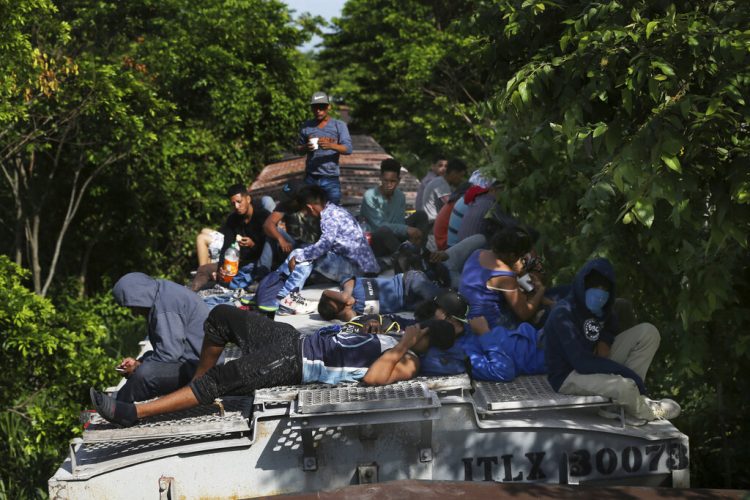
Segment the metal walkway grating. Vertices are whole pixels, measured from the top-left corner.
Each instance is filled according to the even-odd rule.
[[[138,425],[128,428],[120,428],[108,422],[96,413],[91,416],[83,434],[84,443],[129,441],[163,439],[179,436],[200,436],[213,434],[220,435],[247,431],[249,427],[248,419],[252,411],[253,399],[246,397],[227,397],[222,400],[225,412],[223,416],[220,415],[219,407],[215,405],[203,405],[190,409],[158,416],[143,418]]]
[[[299,392],[298,405],[298,414],[316,414],[362,410],[406,409],[432,406],[432,393],[423,382],[410,381],[386,386],[369,387],[365,386],[335,387],[326,389],[304,389]]]
[[[599,406],[612,403],[608,398],[597,396],[580,396],[559,394],[552,389],[544,375],[522,376],[509,383],[474,381],[476,391],[474,395],[478,411],[531,410],[565,408],[589,406]]]

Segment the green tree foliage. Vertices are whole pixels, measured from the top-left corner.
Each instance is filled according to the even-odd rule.
[[[493,135],[491,122],[484,117],[485,102],[492,96],[507,70],[489,58],[487,40],[491,36],[496,37],[497,23],[479,24],[485,18],[475,13],[491,7],[487,2],[469,1],[464,2],[415,0],[351,0],[344,6],[342,17],[334,21],[334,32],[324,38],[325,46],[319,57],[321,68],[320,76],[329,91],[352,107],[352,127],[374,136],[385,148],[409,164],[416,158],[428,157],[438,150],[471,158],[489,158],[489,144]]]
[[[702,2],[643,1],[575,2],[513,0],[480,0],[461,2],[355,0],[348,2],[320,57],[325,76],[339,95],[352,106],[355,122],[404,159],[438,148],[465,155],[484,150],[491,171],[506,184],[500,202],[515,215],[539,229],[551,274],[557,282],[569,281],[582,262],[595,255],[608,256],[617,266],[620,294],[634,299],[644,318],[660,326],[663,343],[651,377],[653,393],[675,396],[686,410],[676,424],[691,436],[694,485],[749,487],[740,465],[749,462],[750,436],[745,426],[750,400],[743,368],[748,363],[750,271],[747,236],[750,230],[748,103],[750,92],[750,3],[733,0]]]
[[[750,296],[748,237],[750,229],[748,105],[746,99],[750,94],[750,6],[745,2],[723,1],[719,2],[620,2],[568,4],[558,37],[539,47],[516,71],[498,95],[497,139],[495,146],[497,172],[509,188],[503,198],[510,209],[538,227],[555,250],[554,262],[567,276],[592,254],[608,255],[617,265],[623,294],[636,298],[642,309],[662,330],[660,386],[684,402],[688,410],[680,422],[691,435],[701,485],[748,487],[748,479],[735,464],[747,463],[750,438],[744,426],[750,402],[744,368],[748,360],[750,309],[743,297]],[[530,20],[545,15],[529,5],[519,10],[517,22],[532,26]]]
[[[0,454],[5,457],[0,475],[0,497],[27,498],[46,495],[45,483],[61,460],[61,454],[68,440],[80,431],[78,415],[88,387],[93,384],[113,383],[113,361],[100,346],[109,335],[98,317],[84,308],[66,311],[57,310],[49,300],[31,292],[23,284],[29,273],[12,263],[7,256],[0,255],[0,361],[3,367],[0,377]]]
[[[137,269],[162,275],[182,276],[193,264],[193,236],[205,225],[218,225],[226,212],[225,186],[240,181],[250,183],[256,170],[291,144],[298,123],[308,110],[305,101],[311,90],[307,69],[296,49],[310,34],[293,24],[285,6],[281,2],[255,0],[190,2],[186,0],[119,2],[80,1],[59,3],[58,10],[51,3],[27,0],[6,7],[15,16],[5,17],[0,45],[13,55],[8,74],[24,76],[3,82],[3,105],[15,112],[0,113],[0,164],[4,175],[0,195],[13,202],[16,210],[5,217],[6,250],[31,268],[34,290],[45,295],[50,289],[59,270],[60,277],[78,276],[82,291],[92,276],[94,289],[99,289],[99,277]]]

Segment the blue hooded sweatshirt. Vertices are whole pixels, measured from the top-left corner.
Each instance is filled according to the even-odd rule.
[[[594,350],[598,341],[602,341],[611,346],[617,331],[617,319],[612,310],[615,299],[615,281],[613,267],[608,260],[599,258],[587,262],[576,276],[571,293],[564,299],[558,302],[552,310],[544,326],[545,353],[546,363],[549,371],[548,380],[556,392],[570,373],[574,370],[581,374],[617,374],[634,380],[642,394],[647,393],[643,381],[634,371],[610,359],[595,355]],[[611,283],[609,298],[603,309],[604,313],[602,318],[597,318],[585,305],[585,277],[593,271],[597,271]]]
[[[112,292],[117,303],[123,306],[148,308],[148,336],[153,348],[153,353],[148,357],[155,361],[174,363],[178,362],[195,361],[199,359],[204,335],[203,326],[210,310],[199,297],[185,287],[167,280],[155,279],[143,273],[135,272],[124,275],[115,285]]]

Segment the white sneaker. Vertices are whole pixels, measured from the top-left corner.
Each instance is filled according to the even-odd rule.
[[[612,405],[614,406],[603,407],[598,410],[598,415],[604,418],[616,420],[619,420],[621,415],[620,410],[618,406]],[[640,426],[645,425],[647,421],[625,413],[624,420],[626,425],[636,426]]]
[[[660,400],[655,400],[647,399],[647,403],[656,418],[660,420],[669,420],[677,417],[680,415],[681,409],[680,405],[673,400],[665,398]]]
[[[311,301],[304,298],[297,292],[291,292],[288,296],[280,300],[279,307],[277,314],[282,315],[311,314],[317,311],[317,304],[315,301]]]

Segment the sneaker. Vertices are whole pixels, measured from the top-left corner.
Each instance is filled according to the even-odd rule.
[[[310,301],[304,298],[297,292],[292,292],[286,297],[280,300],[277,314],[282,315],[311,314],[317,311],[317,303],[313,301]]]
[[[621,416],[620,410],[619,406],[614,406],[603,407],[598,410],[598,415],[604,418],[615,420],[619,420]],[[637,426],[641,426],[646,424],[648,422],[644,419],[641,419],[625,413],[624,418],[624,422],[626,425]]]
[[[657,420],[670,420],[679,416],[681,411],[681,408],[679,404],[673,400],[665,398],[660,400],[653,400],[647,399],[647,403]]]

